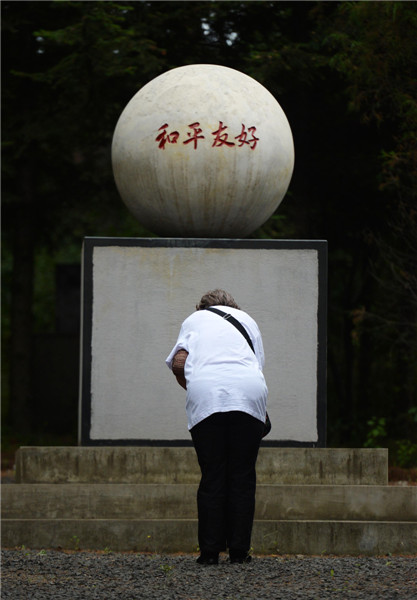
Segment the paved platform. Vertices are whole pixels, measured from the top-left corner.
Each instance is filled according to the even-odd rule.
[[[23,515],[27,519],[197,519],[196,494],[198,485],[192,484],[21,484],[4,486],[2,490],[3,509],[2,514],[4,519],[18,519]],[[417,521],[417,487],[373,486],[287,485],[258,484],[256,495],[256,520],[298,520]]]
[[[22,447],[17,454],[17,483],[2,486],[2,546],[7,547],[89,549],[96,550],[168,552],[195,552],[197,548],[196,492],[199,479],[199,470],[193,447]],[[386,449],[261,448],[258,462],[258,482],[252,544],[256,553],[311,554],[417,554],[417,487],[388,487],[388,453]]]
[[[16,482],[21,483],[198,483],[200,474],[195,452],[192,447],[121,447],[98,446],[94,447],[22,447],[16,453]],[[265,447],[260,449],[257,465],[257,483],[357,485],[386,485],[388,481],[388,449],[274,448]]]

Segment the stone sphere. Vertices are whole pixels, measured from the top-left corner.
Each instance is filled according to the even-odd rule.
[[[291,130],[284,112],[272,94],[251,77],[228,67],[206,64],[196,64],[173,69],[153,79],[136,93],[122,112],[115,129],[112,145],[112,163],[116,184],[123,201],[140,223],[156,234],[176,237],[244,237],[263,224],[275,211],[288,189],[294,166],[294,148]]]

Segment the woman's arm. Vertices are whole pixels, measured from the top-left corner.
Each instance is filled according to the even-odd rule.
[[[184,370],[185,362],[188,356],[188,352],[186,350],[180,349],[175,355],[172,362],[172,370],[177,379],[178,383],[186,390],[186,380],[184,374]]]

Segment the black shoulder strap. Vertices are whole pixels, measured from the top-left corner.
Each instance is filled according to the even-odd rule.
[[[209,311],[217,314],[235,326],[240,332],[244,336],[253,352],[255,352],[252,342],[247,331],[243,325],[236,319],[232,315],[221,310],[213,307],[208,307],[204,310],[209,310]]]

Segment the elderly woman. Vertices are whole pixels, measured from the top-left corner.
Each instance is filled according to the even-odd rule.
[[[268,390],[263,376],[264,356],[261,334],[255,321],[241,309],[227,292],[217,289],[204,295],[193,313],[183,322],[177,342],[165,361],[186,391],[186,410],[189,428],[201,470],[201,479],[197,495],[198,515],[198,536],[201,555],[196,561],[200,564],[218,564],[219,552],[229,549],[230,561],[234,563],[248,562],[255,503],[256,477],[255,467],[260,444],[264,431]],[[223,311],[220,316],[215,310]]]

